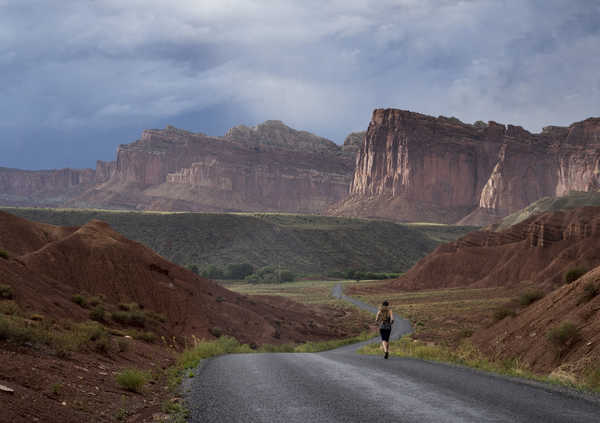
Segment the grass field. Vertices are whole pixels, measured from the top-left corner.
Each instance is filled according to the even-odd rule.
[[[327,275],[352,269],[376,272],[404,272],[441,242],[455,239],[471,231],[473,227],[459,227],[443,225],[406,225],[382,221],[310,215],[263,213],[180,213],[117,211],[73,209],[13,208],[5,207],[0,209],[34,221],[66,226],[80,226],[95,218],[105,221],[122,234],[149,247],[167,259],[184,266],[194,264],[201,269],[213,264],[222,268],[229,264],[249,263],[256,267],[275,266],[290,270],[297,275]]]
[[[352,295],[368,303],[379,304],[384,300],[389,301],[395,313],[410,320],[414,330],[413,338],[428,342],[449,346],[456,346],[464,339],[470,337],[475,330],[493,323],[495,311],[509,303],[513,303],[522,293],[527,291],[528,287],[524,285],[517,288],[513,287],[509,289],[501,287],[489,288],[456,288],[432,290],[410,291],[402,291],[384,294]],[[361,286],[378,287],[386,282],[374,281],[366,283],[361,282]]]
[[[233,283],[223,282],[221,285],[240,294],[251,295],[275,295],[284,296],[298,302],[306,304],[333,304],[341,302],[330,295],[333,287],[338,284],[342,284],[343,286],[356,284],[356,281],[345,280],[341,281],[337,280],[333,281],[321,280],[304,280],[295,282],[278,284],[249,284],[241,282]]]

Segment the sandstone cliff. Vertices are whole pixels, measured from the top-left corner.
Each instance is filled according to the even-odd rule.
[[[370,217],[378,217],[408,221],[431,221],[472,225],[488,224],[519,209],[544,196],[561,196],[572,190],[588,191],[600,189],[600,118],[592,118],[573,124],[568,128],[548,127],[540,134],[532,134],[518,126],[479,122],[474,125],[466,124],[455,118],[433,117],[407,111],[391,109],[376,109],[363,142],[357,154],[355,170],[348,199],[330,209],[331,214]]]
[[[257,211],[318,212],[346,196],[353,169],[354,157],[331,141],[303,131],[297,131],[278,121],[268,121],[256,127],[239,126],[231,129],[224,137],[212,137],[168,127],[164,130],[146,130],[138,141],[118,147],[116,162],[98,162],[95,176],[97,184],[82,195],[68,203],[72,206],[146,209],[161,210],[224,211]]]
[[[5,168],[0,168],[0,204],[4,205],[27,206],[58,206],[80,194],[85,190],[93,186],[95,182],[95,172],[91,169],[66,169],[33,171]]]

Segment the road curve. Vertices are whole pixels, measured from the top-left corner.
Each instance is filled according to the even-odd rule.
[[[186,400],[190,413],[189,422],[342,422],[347,423],[373,421],[385,422],[596,422],[600,420],[600,402],[597,398],[557,389],[547,385],[512,379],[476,371],[466,368],[410,359],[392,357],[387,361],[380,357],[354,354],[355,345],[331,351],[315,354],[249,354],[229,355],[207,360],[201,364],[193,379],[189,379]],[[403,323],[395,327],[395,337],[400,336],[405,328]],[[339,287],[334,293],[346,300]]]

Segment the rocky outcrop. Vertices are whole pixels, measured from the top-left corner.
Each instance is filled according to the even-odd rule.
[[[91,169],[69,169],[33,171],[5,168],[0,168],[0,204],[5,205],[28,206],[57,206],[80,194],[85,190],[93,186],[95,182],[95,172]]]
[[[572,268],[578,267],[589,269],[600,265],[600,207],[584,207],[576,209],[552,212],[533,216],[505,230],[499,232],[484,230],[472,232],[456,241],[442,245],[415,265],[412,269],[400,278],[390,283],[395,289],[428,289],[464,286],[489,287],[517,285],[526,281],[541,287],[551,288],[562,284],[565,272]]]
[[[360,132],[353,132],[348,135],[344,141],[342,148],[342,150],[349,153],[354,154],[359,150],[363,142],[363,140],[366,134],[366,131],[362,131]]]
[[[532,134],[518,126],[478,122],[474,125],[466,124],[455,118],[433,117],[407,111],[391,109],[377,109],[374,113],[363,143],[357,155],[355,171],[348,199],[330,209],[331,214],[385,218],[408,221],[430,221],[471,225],[488,224],[519,209],[544,196],[560,196],[572,190],[590,191],[600,189],[600,118],[591,118],[567,127],[548,127],[540,134]]]
[[[171,127],[161,130],[145,130],[138,141],[118,147],[116,162],[98,162],[95,186],[68,204],[73,206],[173,210],[212,211],[255,211],[318,212],[346,196],[353,169],[354,157],[331,141],[303,131],[297,131],[278,121],[268,121],[256,127],[240,126],[230,129],[224,137],[212,137],[199,133],[192,133]]]

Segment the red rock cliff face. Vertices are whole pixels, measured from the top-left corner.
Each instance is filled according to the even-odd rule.
[[[0,168],[0,204],[7,205],[28,206],[32,205],[51,206],[61,205],[66,201],[80,194],[85,190],[93,186],[95,179],[95,172],[91,169],[68,169],[33,171],[5,168]]]
[[[356,158],[356,167],[348,199],[330,210],[333,214],[378,217],[409,221],[433,221],[446,223],[485,224],[522,208],[541,197],[561,195],[571,190],[593,190],[599,187],[598,170],[600,155],[600,119],[590,119],[572,125],[568,128],[550,127],[540,134],[532,134],[519,127],[494,123],[473,125],[465,124],[453,118],[437,118],[407,111],[388,109],[377,109],[374,113],[363,143]]]
[[[169,210],[219,211],[255,211],[266,210],[296,212],[318,212],[346,196],[353,169],[353,157],[332,142],[303,131],[296,131],[277,121],[269,121],[255,128],[243,127],[232,128],[225,137],[210,137],[203,134],[195,134],[169,127],[165,130],[146,130],[139,141],[119,147],[116,161],[109,164],[100,161],[96,173],[97,185],[70,204],[76,206],[85,206]]]

